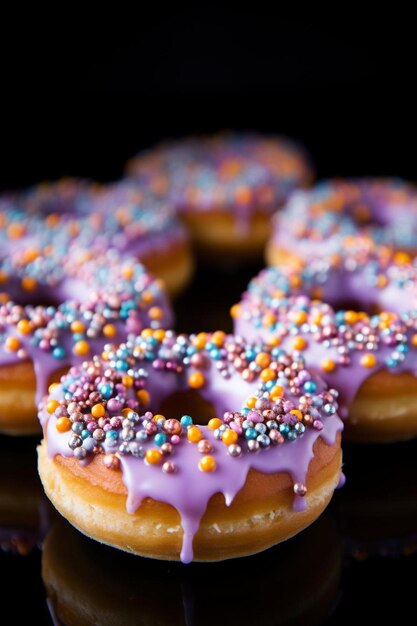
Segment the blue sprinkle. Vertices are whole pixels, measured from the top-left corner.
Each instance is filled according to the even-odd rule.
[[[192,417],[189,415],[183,415],[180,420],[180,422],[183,427],[187,427],[191,425],[192,425],[193,421]]]
[[[157,446],[161,446],[166,443],[167,439],[166,435],[163,433],[157,433],[154,438],[154,441]]]
[[[53,357],[57,359],[61,359],[64,358],[65,354],[65,352],[64,348],[60,346],[56,346],[53,350],[52,355],[53,353]]]
[[[248,428],[245,432],[245,437],[247,440],[256,439],[256,438],[258,435],[257,431],[253,428]]]

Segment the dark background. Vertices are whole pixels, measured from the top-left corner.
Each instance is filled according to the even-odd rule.
[[[221,129],[254,130],[287,134],[303,142],[313,157],[319,177],[338,175],[397,175],[416,180],[417,123],[414,91],[416,54],[412,18],[398,10],[366,17],[350,4],[324,17],[306,15],[300,6],[297,18],[271,13],[256,3],[250,10],[202,6],[192,9],[135,6],[135,12],[119,15],[103,10],[91,21],[68,5],[61,6],[60,14],[46,16],[54,22],[33,23],[25,9],[13,30],[5,18],[0,24],[2,42],[0,108],[0,188],[9,189],[64,175],[89,177],[105,181],[121,176],[126,158],[161,139],[196,132],[211,132]],[[403,621],[413,608],[416,555],[405,558],[371,557],[363,563],[346,557],[338,606],[329,622],[336,624],[362,617],[376,621],[387,616]],[[1,593],[3,610],[21,619],[38,617],[42,623],[48,620],[40,574],[40,553],[25,557],[0,553],[0,576],[7,575]],[[413,523],[416,519],[413,472],[406,471],[412,495],[403,495],[399,512]],[[376,452],[369,448],[369,464],[362,448],[362,468],[392,463],[392,449]],[[346,471],[353,487],[362,483],[354,446],[346,454]],[[177,310],[179,314],[200,299],[196,282]],[[239,283],[233,282],[233,297],[237,297],[249,277],[243,273]],[[397,456],[415,457],[415,445],[397,450]],[[204,291],[204,313],[210,305],[210,291]],[[335,497],[336,508],[344,499],[343,491]],[[223,280],[206,274],[207,281]]]
[[[275,13],[257,3],[249,9],[201,6],[194,8],[135,5],[135,11],[102,11],[91,19],[66,7],[60,15],[42,17],[34,26],[26,12],[18,22],[18,31],[10,34],[7,19],[1,23],[2,63],[0,135],[2,158],[0,187],[9,188],[69,174],[108,180],[121,176],[124,161],[142,148],[168,136],[230,128],[285,133],[304,141],[313,156],[319,176],[381,174],[415,178],[415,147],[417,139],[414,87],[415,75],[415,40],[412,17],[390,8],[367,17],[362,9],[340,5],[337,12],[311,16],[300,8],[297,17],[288,18],[275,5]]]

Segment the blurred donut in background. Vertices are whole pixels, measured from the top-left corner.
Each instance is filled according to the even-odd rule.
[[[272,214],[283,205],[291,192],[296,188],[307,186],[313,179],[312,167],[304,150],[294,142],[284,138],[254,134],[233,134],[226,133],[210,136],[192,137],[175,142],[162,144],[153,149],[140,153],[128,162],[126,170],[128,176],[140,182],[173,203],[192,236],[198,252],[212,263],[227,260],[243,262],[260,259],[270,234]]]

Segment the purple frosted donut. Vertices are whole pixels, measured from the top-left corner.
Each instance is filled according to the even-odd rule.
[[[0,243],[5,247],[44,247],[53,242],[57,247],[70,236],[80,248],[100,250],[110,247],[115,248],[121,253],[136,257],[154,274],[165,281],[170,292],[175,293],[181,290],[190,277],[192,270],[192,261],[187,232],[176,216],[172,206],[130,181],[105,185],[74,179],[63,179],[54,183],[44,183],[22,192],[3,196],[0,200]]]
[[[339,390],[342,410],[348,414],[347,435],[358,440],[380,441],[412,438],[417,435],[417,411],[416,407],[417,381],[417,268],[406,253],[394,252],[387,248],[376,247],[369,239],[352,239],[344,256],[333,255],[311,260],[298,267],[270,268],[263,271],[251,282],[240,303],[231,309],[235,320],[235,332],[251,340],[272,338],[285,349],[295,350],[304,355],[309,366],[320,372],[328,384]]]
[[[261,342],[252,344],[219,331],[212,334],[177,335],[170,331],[144,329],[140,335],[119,346],[107,345],[101,355],[69,371],[40,406],[40,418],[44,428],[44,441],[39,451],[39,470],[46,493],[58,510],[83,533],[120,549],[155,558],[180,560],[220,560],[258,552],[291,536],[315,520],[327,504],[341,477],[340,432],[343,424],[337,415],[337,391],[329,390],[318,376],[310,374],[301,355],[295,357]],[[201,402],[210,402],[210,420],[203,420],[203,410],[194,396],[193,416],[181,413],[185,395],[198,390]],[[174,413],[167,409],[169,418],[156,411],[169,403],[171,398]]]
[[[377,244],[390,245],[399,250],[405,250],[414,255],[417,251],[417,186],[399,179],[365,178],[348,180],[338,179],[321,182],[311,189],[294,193],[282,211],[275,216],[273,233],[267,248],[267,259],[269,264],[276,265],[283,264],[294,256],[308,259],[323,253],[323,247],[326,252],[339,253],[346,236],[365,235],[371,237]]]
[[[312,178],[312,169],[304,151],[294,143],[286,139],[250,134],[225,134],[205,137],[196,137],[163,145],[140,155],[130,161],[127,169],[128,175],[151,187],[155,191],[168,198],[174,204],[193,235],[199,249],[206,252],[221,251],[232,256],[249,257],[261,254],[269,233],[271,216],[285,201],[295,188],[308,184]]]
[[[0,428],[2,432],[23,434],[37,431],[35,403],[47,392],[48,386],[62,372],[95,352],[100,352],[109,338],[124,340],[130,332],[136,333],[146,326],[157,328],[172,324],[172,315],[161,287],[136,260],[122,257],[114,250],[105,250],[100,254],[84,251],[67,241],[67,247],[56,250],[52,244],[43,249],[29,248],[6,253],[0,260]]]

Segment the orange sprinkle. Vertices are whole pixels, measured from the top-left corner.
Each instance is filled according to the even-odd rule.
[[[246,406],[251,409],[253,409],[254,408],[257,401],[257,398],[252,396],[247,399]]]
[[[222,347],[224,343],[226,338],[226,334],[222,331],[217,331],[212,334],[211,339],[211,343],[212,343],[218,347]]]
[[[236,304],[232,306],[230,310],[230,314],[233,319],[236,319],[240,317],[241,313],[241,308],[240,304]]]
[[[321,367],[323,371],[328,372],[333,372],[336,367],[336,363],[331,359],[326,359],[321,362]]]
[[[59,215],[56,213],[52,213],[47,216],[45,221],[48,227],[51,227],[49,228],[56,226],[59,222]]]
[[[162,452],[156,449],[150,449],[146,451],[146,453],[145,457],[147,462],[152,465],[154,464],[158,464],[161,460],[163,456]]]
[[[277,375],[276,371],[270,368],[266,368],[261,371],[260,376],[263,382],[267,382],[276,379]]]
[[[57,400],[49,400],[46,405],[46,410],[49,414],[53,414],[60,404]]]
[[[3,283],[7,281],[8,277],[8,276],[4,270],[0,270],[0,283]]]
[[[218,418],[213,418],[208,421],[208,426],[211,430],[215,430],[218,428],[222,425],[222,421]]]
[[[293,316],[293,320],[295,324],[299,326],[303,324],[307,321],[308,317],[306,312],[304,311],[297,311]]]
[[[207,342],[207,334],[203,332],[198,334],[194,337],[193,342],[194,345],[198,350],[202,350],[205,346]]]
[[[83,356],[87,355],[90,351],[90,346],[88,342],[84,340],[79,340],[81,341],[76,342],[73,348],[73,353],[77,356]]]
[[[255,360],[256,364],[263,368],[267,368],[271,362],[271,358],[269,354],[264,352],[260,352],[256,357]]]
[[[388,283],[388,279],[386,275],[382,274],[381,274],[377,276],[377,280],[376,283],[378,288],[382,288],[386,287]]]
[[[154,337],[158,342],[162,342],[165,337],[166,333],[166,331],[162,329],[158,329],[154,331]]]
[[[411,262],[411,258],[409,254],[403,251],[399,251],[394,254],[394,262],[401,265],[405,265],[410,263]]]
[[[148,391],[144,389],[140,389],[142,390],[138,390],[136,395],[140,405],[148,405],[150,401],[150,395]],[[133,380],[132,383],[133,385]]]
[[[19,350],[21,346],[21,344],[18,338],[11,336],[6,338],[5,345],[6,349],[10,351],[15,352]]]
[[[59,386],[59,383],[55,382],[53,383],[51,383],[48,388],[48,392],[51,393]]]
[[[417,334],[414,334],[412,337],[411,342],[412,340],[412,345],[415,347],[417,347]]]
[[[110,338],[114,337],[117,333],[117,330],[114,324],[105,324],[103,328],[103,335],[106,337]]]
[[[149,317],[154,320],[161,320],[161,319],[163,316],[163,311],[160,307],[156,306],[154,306],[149,309]]]
[[[22,278],[21,284],[23,289],[30,292],[35,290],[37,286],[37,282],[35,278],[30,276],[26,276]]]
[[[205,456],[200,459],[198,466],[199,464],[199,469],[204,472],[211,472],[215,471],[216,467],[216,462],[214,458],[210,456]]]
[[[153,330],[150,328],[146,328],[142,330],[141,335],[144,338],[149,338],[153,336]]]
[[[91,413],[93,417],[98,418],[103,417],[105,414],[105,409],[103,405],[104,404],[99,403],[97,404],[95,404],[91,409]]]
[[[275,335],[268,337],[268,344],[272,347],[276,347],[280,345],[281,343],[281,338]]]
[[[277,319],[275,315],[272,313],[267,313],[263,316],[262,321],[262,323],[264,327],[268,327],[272,326],[276,323]]]
[[[188,381],[189,386],[194,389],[198,389],[202,387],[205,383],[205,379],[204,375],[200,372],[194,372],[189,376]]]
[[[377,362],[376,356],[373,354],[370,353],[363,355],[360,362],[362,366],[367,368],[371,368],[375,366]]]
[[[306,340],[301,336],[296,336],[293,342],[293,349],[298,351],[302,351],[306,348],[308,344]]]
[[[275,385],[271,390],[270,392],[270,396],[272,400],[276,400],[284,395],[284,389],[283,387],[279,385]]]
[[[71,428],[71,422],[69,418],[65,417],[60,417],[56,422],[56,428],[58,432],[63,433],[69,431]]]
[[[33,249],[30,248],[26,250],[25,251],[23,255],[24,263],[28,264],[29,263],[33,261],[37,258],[38,258],[40,254],[39,250],[33,248]]]
[[[358,313],[352,310],[350,310],[345,312],[344,317],[345,322],[350,325],[353,325],[357,323],[359,318]]]
[[[302,412],[301,411],[297,409],[294,409],[290,411],[290,413],[295,415],[299,420],[302,420],[303,416]]]
[[[134,273],[134,269],[130,266],[123,266],[121,271],[122,277],[128,280],[133,278]]]
[[[22,334],[26,335],[30,333],[32,329],[31,323],[27,319],[23,319],[18,322],[17,327],[18,332]]]
[[[295,288],[297,288],[301,286],[302,282],[301,276],[297,275],[293,275],[290,279],[291,286]]]
[[[76,320],[72,322],[70,328],[72,333],[83,333],[85,330],[85,324],[78,320]]]
[[[122,383],[125,387],[129,388],[133,386],[134,380],[132,377],[126,374],[125,373],[122,377]]]
[[[149,291],[147,290],[142,293],[142,299],[145,304],[149,304],[153,302],[154,300],[154,295]]]
[[[238,435],[234,430],[228,429],[227,428],[222,435],[222,441],[228,446],[236,443],[237,439],[238,439]]]
[[[20,238],[25,234],[26,230],[24,225],[20,223],[11,223],[8,228],[7,230],[7,234],[9,239],[15,240]]]
[[[187,431],[187,436],[189,441],[193,443],[198,443],[203,437],[202,431],[197,427],[199,426],[190,426]]]

